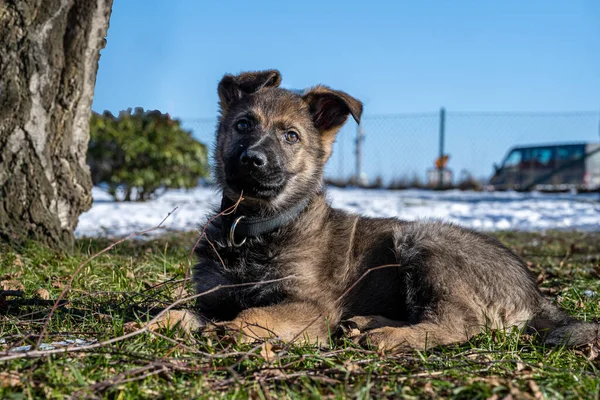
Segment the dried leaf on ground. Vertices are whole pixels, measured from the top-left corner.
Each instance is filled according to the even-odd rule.
[[[0,289],[5,290],[24,290],[24,285],[20,282],[16,280],[2,280],[4,281],[0,281]]]
[[[15,371],[0,371],[0,388],[12,388],[22,386],[22,382],[21,381],[19,372]]]
[[[52,287],[62,289],[64,288],[64,282],[63,284],[60,280],[56,280],[52,282]]]
[[[284,347],[277,343],[273,343],[270,341],[265,341],[262,345],[261,347],[260,354],[264,359],[270,362],[270,361],[274,361],[277,356],[277,351],[281,351]]]
[[[529,381],[528,382],[529,386],[536,400],[540,400],[544,399],[544,396],[536,382],[532,380],[531,380]]]
[[[24,264],[20,255],[18,254],[16,254],[13,263],[14,266],[21,268],[25,265]]]
[[[276,357],[276,353],[272,350],[273,345],[268,341],[265,341],[261,346],[260,354],[265,360],[269,361],[273,361]]]

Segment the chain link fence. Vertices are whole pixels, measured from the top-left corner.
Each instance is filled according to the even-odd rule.
[[[421,186],[427,184],[428,172],[436,169],[435,162],[440,155],[440,126],[442,112],[363,116],[360,128],[351,120],[339,131],[332,155],[325,170],[326,180],[339,184],[355,183],[358,175],[360,184],[387,187]],[[447,167],[452,173],[452,179],[455,184],[469,177],[480,182],[486,182],[494,172],[493,164],[500,164],[510,148],[517,145],[546,144],[561,142],[598,142],[600,133],[600,112],[516,113],[475,113],[446,111],[444,121],[444,136],[443,153],[449,156]],[[193,132],[195,138],[213,147],[217,119],[182,119],[183,126]]]

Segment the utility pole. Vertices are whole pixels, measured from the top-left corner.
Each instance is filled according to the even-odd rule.
[[[440,115],[439,138],[439,150],[438,181],[438,189],[443,189],[443,182],[444,164],[443,160],[444,156],[444,150],[445,128],[445,109],[442,107],[440,110]]]
[[[357,126],[356,150],[356,165],[355,178],[357,186],[361,186],[362,168],[362,148],[364,140],[364,131],[359,123]]]

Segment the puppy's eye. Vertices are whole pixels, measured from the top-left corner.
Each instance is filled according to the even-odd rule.
[[[284,137],[287,142],[292,144],[296,143],[300,141],[300,138],[298,134],[294,131],[289,131],[285,133]]]
[[[249,130],[251,126],[250,121],[247,119],[243,118],[239,120],[238,120],[235,125],[235,129],[239,132],[245,132]]]

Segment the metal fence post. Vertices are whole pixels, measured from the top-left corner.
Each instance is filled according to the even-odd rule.
[[[599,116],[598,123],[598,130],[599,140],[600,138],[600,113],[599,111],[598,118]],[[598,196],[598,200],[600,203],[600,190]]]
[[[356,186],[361,186],[362,166],[362,147],[364,139],[364,132],[359,123],[357,126],[356,150],[356,168],[355,175],[356,173],[355,182]]]
[[[439,137],[439,156],[438,175],[438,189],[443,189],[443,175],[444,165],[443,161],[444,153],[445,126],[445,109],[442,107],[440,110],[440,114]]]
[[[599,111],[598,118],[599,116],[598,123],[598,130],[599,140],[600,138],[600,113]]]

